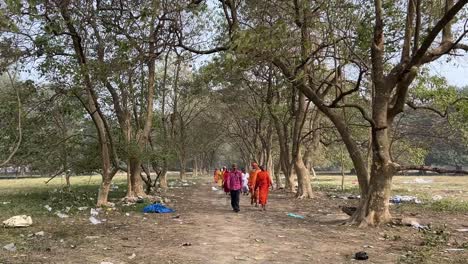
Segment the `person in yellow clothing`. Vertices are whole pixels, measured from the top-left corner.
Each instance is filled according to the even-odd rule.
[[[224,166],[222,170],[218,170],[217,173],[218,173],[217,178],[217,183],[219,187],[222,187],[223,185],[223,177],[225,168]]]
[[[217,185],[218,181],[218,177],[219,173],[217,172],[219,172],[218,168],[215,168],[213,176],[214,178],[214,183],[216,183]]]

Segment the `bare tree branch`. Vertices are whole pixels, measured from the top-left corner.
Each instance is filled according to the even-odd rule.
[[[6,71],[12,88],[15,90],[17,99],[18,109],[18,127],[17,125],[18,133],[18,140],[15,145],[15,146],[9,155],[6,160],[5,160],[0,164],[0,168],[1,167],[7,164],[17,152],[22,142],[22,105],[19,90],[16,86],[14,81],[13,78],[9,72],[10,71]]]
[[[437,167],[425,166],[424,165],[420,166],[410,166],[412,165],[407,166],[401,165],[396,166],[398,172],[399,171],[416,170],[425,171],[429,171],[436,172],[440,174],[445,173],[450,173],[463,174],[468,175],[468,171],[464,170],[459,170],[455,169],[455,170],[450,169],[446,169]]]

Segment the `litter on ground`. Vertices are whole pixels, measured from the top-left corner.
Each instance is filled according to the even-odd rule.
[[[410,203],[421,204],[422,202],[417,197],[413,196],[404,196],[396,195],[390,198],[390,202],[394,204],[406,203]]]
[[[174,210],[163,205],[159,203],[155,203],[157,204],[152,204],[147,206],[143,208],[143,212],[146,213],[170,213],[175,212]]]
[[[294,218],[300,219],[304,219],[305,217],[304,216],[292,213],[288,213],[287,216]]]
[[[16,247],[14,243],[10,243],[10,244],[5,245],[3,248],[8,251],[13,252],[17,251],[16,250]]]
[[[90,222],[95,225],[103,223],[102,222],[102,221],[98,219],[93,216],[92,215],[89,219]]]
[[[31,225],[32,225],[33,222],[31,217],[26,215],[16,215],[18,216],[14,216],[2,222],[5,227],[27,227]]]

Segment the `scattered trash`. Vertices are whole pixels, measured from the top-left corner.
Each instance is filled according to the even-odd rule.
[[[14,243],[10,243],[10,244],[5,245],[3,248],[8,251],[13,252],[17,251],[16,250],[16,247]]]
[[[14,216],[2,222],[5,227],[26,227],[32,225],[32,219],[30,216],[22,215],[17,215],[19,216]]]
[[[114,191],[119,189],[119,186],[112,183],[110,187],[111,191]]]
[[[409,217],[406,217],[401,219],[401,223],[399,224],[406,226],[411,226],[419,230],[429,230],[430,228],[429,226],[420,224],[418,219]]]
[[[130,213],[125,213],[126,216],[130,216]]]
[[[433,201],[438,201],[443,199],[444,198],[440,195],[434,195],[432,198]]]
[[[248,258],[240,256],[235,256],[234,259],[236,260],[247,261],[248,259]]]
[[[412,226],[419,225],[419,220],[415,218],[407,217],[405,217],[401,219],[401,224],[407,226]]]
[[[305,217],[304,216],[292,213],[288,213],[287,216],[294,218],[300,219],[304,219]]]
[[[389,201],[392,203],[396,204],[405,203],[411,203],[420,204],[422,203],[417,197],[413,196],[404,196],[396,195],[392,197],[391,197]]]
[[[374,248],[374,246],[369,245],[365,245],[362,247],[367,248]]]
[[[175,212],[174,210],[163,205],[159,203],[155,203],[157,204],[152,204],[147,206],[143,208],[143,212],[146,213],[170,213]]]
[[[278,238],[285,238],[287,236],[281,235],[277,235]]]
[[[34,234],[36,236],[44,236],[45,234],[45,232],[43,231],[41,231]]]
[[[357,207],[343,206],[341,207],[340,207],[342,211],[348,215],[348,216],[352,216],[357,210]]]
[[[416,183],[421,184],[428,184],[434,182],[432,181],[434,180],[430,179],[417,178],[413,181]]]
[[[466,249],[460,248],[449,248],[447,249],[446,250],[446,251],[450,251],[455,252],[459,251],[463,251]]]
[[[76,208],[80,211],[83,211],[89,208],[85,206],[86,207],[80,207]]]
[[[61,212],[56,212],[56,215],[60,218],[69,218],[69,216],[68,215]]]
[[[45,205],[44,208],[50,212],[52,211],[52,209],[49,205]]]
[[[102,261],[104,262],[99,263],[102,264],[115,264],[111,262]]]
[[[140,196],[138,196],[136,202],[137,203],[143,203],[144,202],[144,198]]]
[[[355,253],[355,259],[358,260],[367,260],[369,258],[366,252],[362,251]]]
[[[212,189],[212,191],[218,191],[218,189],[217,188],[213,186]]]
[[[130,259],[130,260],[135,258],[136,256],[136,255],[134,252],[132,255],[127,258]]]
[[[164,203],[169,203],[172,201],[168,198],[164,198],[163,201],[164,199]]]
[[[191,246],[192,244],[187,242],[183,244],[181,245],[183,246]]]
[[[91,208],[90,212],[91,216],[98,216],[99,215],[99,211],[97,209]]]
[[[468,228],[464,228],[460,229],[455,229],[456,231],[461,232],[468,232]]]
[[[100,238],[99,236],[86,236],[85,239],[91,239],[92,240]]]
[[[90,222],[95,225],[103,223],[102,222],[102,221],[98,219],[93,216],[92,215],[89,219]]]
[[[12,203],[8,201],[6,201],[1,203],[4,205],[6,205]]]

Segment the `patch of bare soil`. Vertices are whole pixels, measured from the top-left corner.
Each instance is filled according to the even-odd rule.
[[[276,190],[270,194],[268,211],[264,212],[250,205],[248,196],[241,196],[241,213],[235,213],[231,210],[228,195],[211,190],[211,184],[203,183],[198,185],[182,188],[170,189],[167,194],[170,200],[168,205],[176,210],[174,214],[145,214],[138,212],[130,212],[128,216],[120,210],[110,211],[104,216],[108,221],[98,225],[92,225],[88,219],[89,215],[83,214],[64,219],[52,218],[38,219],[34,231],[30,230],[22,233],[45,231],[44,237],[21,237],[25,242],[18,242],[18,252],[7,252],[3,249],[0,254],[0,263],[95,263],[108,262],[116,264],[125,263],[298,263],[360,263],[352,258],[355,252],[366,251],[370,258],[362,263],[397,263],[400,257],[407,253],[409,246],[421,246],[421,232],[410,227],[397,227],[387,226],[379,228],[362,229],[341,224],[346,217],[338,207],[356,201],[333,199],[324,194],[318,192],[315,199],[308,200],[293,199],[291,194]],[[439,224],[450,222],[450,228],[459,228],[462,223],[468,224],[465,215],[432,217],[428,214],[421,214],[416,217]],[[457,252],[440,252],[449,260],[455,256],[459,259],[467,259],[466,250]],[[468,242],[465,233],[456,233],[456,240]],[[306,217],[302,219],[289,217],[287,213],[294,213]]]

